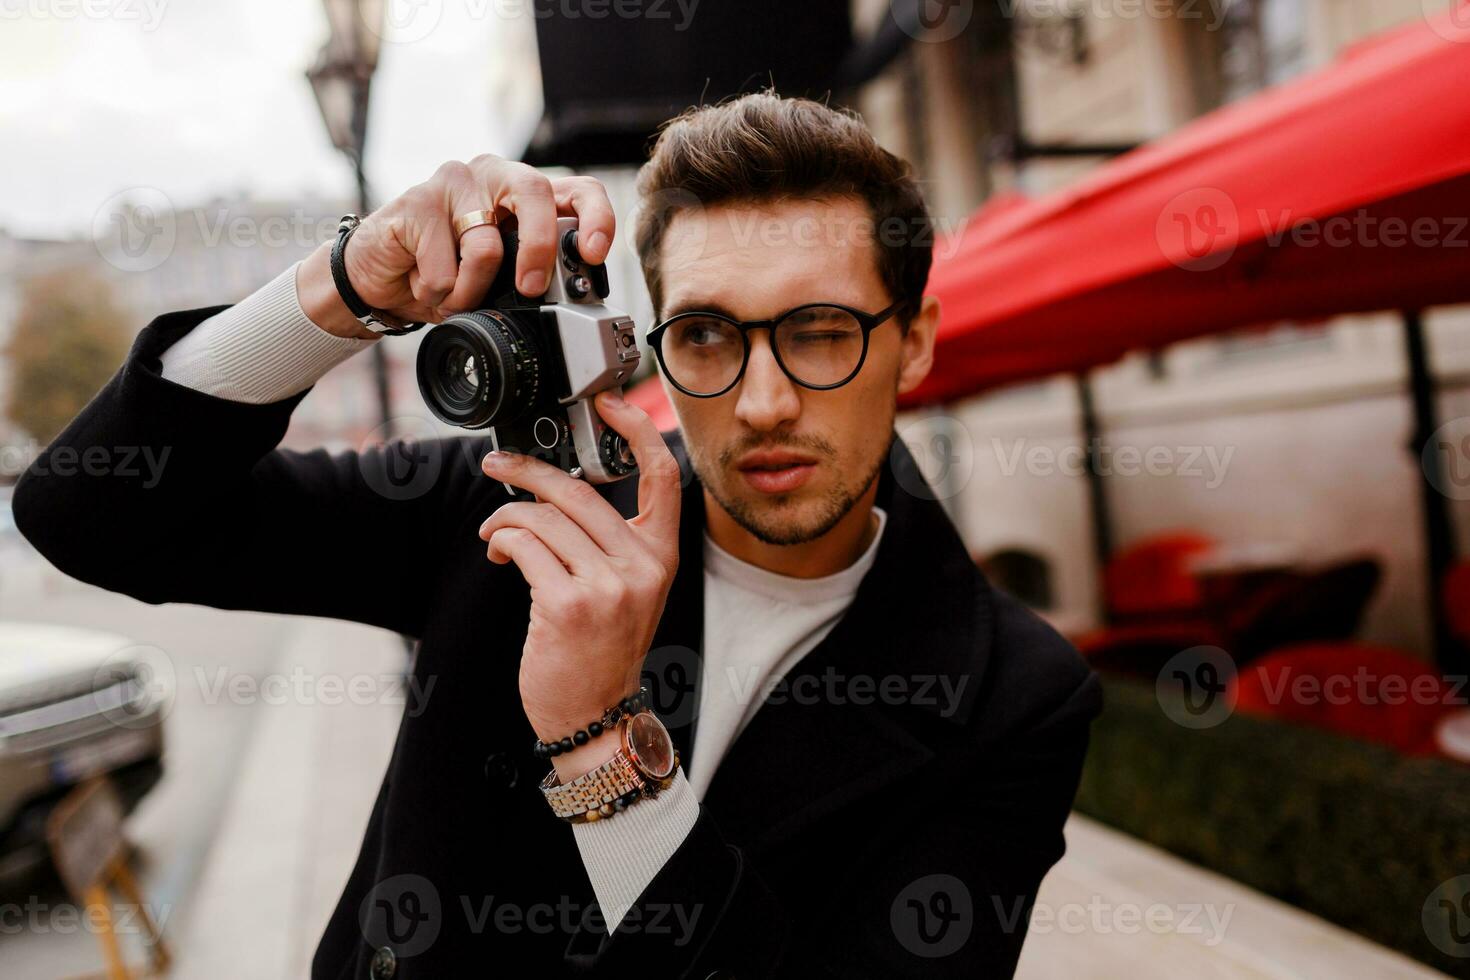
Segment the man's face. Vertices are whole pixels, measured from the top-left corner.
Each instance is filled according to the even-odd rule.
[[[930,367],[938,303],[930,299],[904,336],[896,316],[871,331],[866,359],[856,377],[836,390],[814,390],[799,386],[784,374],[772,353],[770,330],[751,331],[749,362],[739,383],[727,393],[711,398],[691,398],[663,381],[683,431],[691,462],[707,493],[744,529],[766,544],[790,545],[814,540],[828,531],[870,490],[886,458],[898,394],[917,385]],[[663,317],[696,310],[722,313],[740,320],[770,320],[799,305],[826,302],[877,314],[894,302],[880,278],[870,216],[862,201],[844,198],[732,205],[679,213],[666,231],[661,254],[664,289]]]

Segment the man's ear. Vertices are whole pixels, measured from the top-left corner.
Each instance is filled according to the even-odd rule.
[[[903,394],[917,387],[932,369],[935,338],[940,316],[940,302],[937,297],[926,295],[922,300],[919,312],[912,318],[902,343],[898,393]]]

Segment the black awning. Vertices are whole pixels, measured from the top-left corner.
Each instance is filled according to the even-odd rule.
[[[909,36],[890,16],[872,39],[855,49],[847,0],[636,0],[535,0],[545,112],[522,157],[527,163],[575,167],[642,163],[659,124],[688,107],[771,86],[781,93],[841,102],[844,93],[877,73],[903,46]],[[588,9],[605,10],[605,16],[589,17]]]

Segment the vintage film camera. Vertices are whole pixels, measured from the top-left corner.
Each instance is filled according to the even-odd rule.
[[[417,375],[421,393],[434,415],[448,424],[470,429],[489,428],[495,449],[537,456],[591,483],[608,483],[634,473],[637,464],[625,438],[605,424],[593,407],[593,395],[605,389],[620,389],[632,376],[640,361],[632,318],[603,304],[609,292],[606,267],[584,263],[577,248],[577,219],[557,219],[558,263],[544,297],[525,297],[514,288],[518,238],[513,227],[500,227],[505,256],[480,309],[452,316],[427,332],[417,354]]]

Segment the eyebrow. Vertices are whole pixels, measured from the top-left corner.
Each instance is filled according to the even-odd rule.
[[[737,321],[741,319],[730,310],[719,303],[690,301],[675,305],[666,313],[663,319],[667,320],[683,314],[696,312],[717,314]]]

